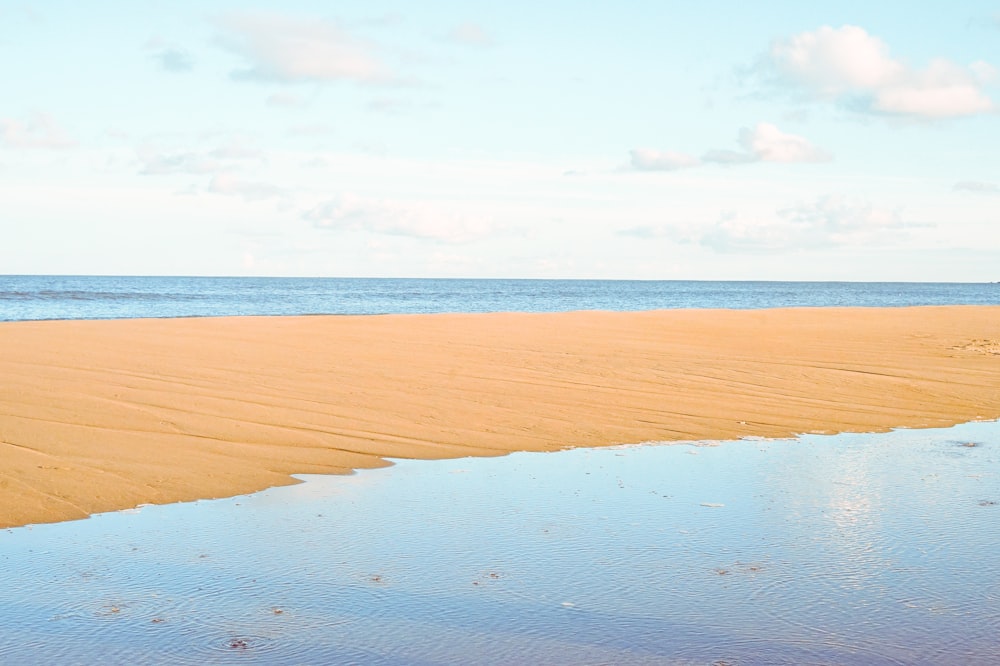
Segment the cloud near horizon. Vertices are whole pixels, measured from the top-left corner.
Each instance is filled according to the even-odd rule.
[[[917,226],[903,221],[899,212],[876,207],[866,202],[852,201],[842,197],[827,196],[810,203],[800,204],[776,211],[774,218],[762,221],[745,219],[735,214],[723,214],[715,225],[700,236],[698,243],[719,252],[737,252],[768,253],[799,249],[819,249],[840,246],[856,246],[876,242],[887,244],[898,238],[902,230]]]
[[[955,184],[953,189],[957,191],[964,191],[979,194],[1000,194],[1000,184],[990,182],[976,181],[960,181]]]
[[[34,112],[23,121],[12,118],[0,118],[0,142],[11,148],[24,149],[50,149],[57,150],[71,148],[77,146],[76,141],[54,122],[48,114],[40,112]]]
[[[456,244],[471,242],[486,237],[494,231],[491,221],[487,218],[475,217],[447,210],[435,204],[379,200],[361,197],[348,192],[319,205],[303,214],[303,218],[312,222],[317,228],[362,231]]]
[[[231,173],[220,173],[213,176],[206,191],[216,194],[241,197],[248,202],[277,198],[284,198],[288,197],[288,192],[284,189],[268,183],[241,180]]]
[[[933,59],[924,69],[917,69],[890,55],[888,45],[858,26],[845,25],[840,28],[825,26],[811,32],[804,32],[787,39],[773,42],[767,56],[768,62],[782,81],[804,91],[812,97],[834,101],[859,112],[928,119],[968,116],[996,112],[998,106],[983,89],[997,79],[997,69],[982,60],[963,67],[942,58]]]
[[[899,239],[905,230],[922,226],[904,222],[899,211],[876,207],[871,204],[835,196],[826,196],[809,203],[802,203],[775,211],[774,216],[766,219],[749,218],[734,212],[722,213],[716,222],[706,228],[683,228],[675,225],[634,227],[620,231],[618,235],[645,239],[664,238],[683,244],[697,244],[721,253],[764,254],[798,250],[812,250],[843,246],[858,246],[876,242],[887,244]]]
[[[313,18],[299,18],[273,13],[239,12],[226,15],[217,21],[221,33],[218,40],[221,45],[244,60],[246,67],[232,71],[233,78],[278,83],[351,81],[358,83],[389,83],[393,78],[383,63],[376,58],[371,47],[355,39],[335,23],[326,20]]]

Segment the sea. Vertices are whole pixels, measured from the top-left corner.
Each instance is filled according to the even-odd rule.
[[[1000,305],[1000,283],[695,281],[439,279],[179,277],[78,276],[0,276],[0,321],[58,319],[88,319],[254,315],[362,315],[400,313],[489,312],[505,311],[548,312],[579,310],[631,311],[682,308],[754,308],[850,306],[883,307],[926,305]]]
[[[789,665],[986,665],[1000,663],[1000,421],[983,421],[936,429],[664,444],[652,442],[615,447],[437,461],[397,460],[393,466],[342,476],[299,475],[299,484],[238,497],[131,509],[58,524],[32,525],[0,531],[0,664],[348,664],[393,666],[540,664],[722,666]],[[257,315],[531,311],[1000,304],[998,284],[211,278],[0,276],[0,320]]]

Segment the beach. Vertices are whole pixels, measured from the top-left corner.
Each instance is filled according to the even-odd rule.
[[[134,506],[230,496],[296,482],[291,473],[338,473],[386,465],[388,458],[447,458],[644,442],[791,436],[809,432],[882,431],[897,427],[935,427],[1000,418],[1000,306],[934,307],[464,314],[39,321],[0,323],[0,527],[61,521]]]

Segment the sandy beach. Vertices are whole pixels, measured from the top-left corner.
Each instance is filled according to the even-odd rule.
[[[664,440],[732,439],[747,436],[784,437],[807,432],[878,431],[896,427],[940,427],[971,420],[1000,418],[1000,307],[953,306],[881,309],[847,308],[614,312],[169,319],[0,323],[0,527],[66,520],[134,506],[234,495],[294,482],[293,473],[341,473],[388,464],[384,458],[440,458]]]

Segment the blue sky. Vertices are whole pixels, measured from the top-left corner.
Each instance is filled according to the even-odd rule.
[[[0,2],[0,273],[130,274],[1000,281],[1000,3],[901,3],[703,2],[306,2]]]

